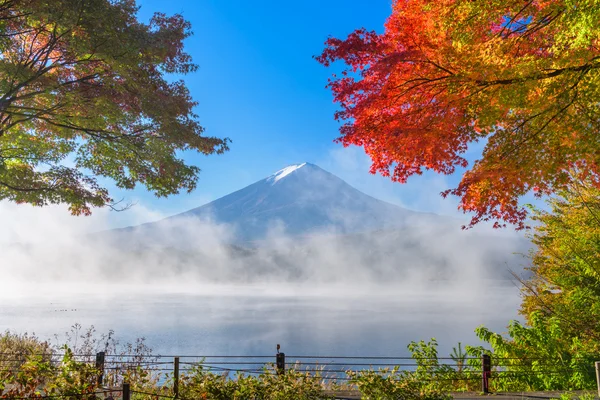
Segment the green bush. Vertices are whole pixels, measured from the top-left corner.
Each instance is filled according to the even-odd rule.
[[[231,379],[227,373],[217,374],[207,370],[201,365],[196,365],[187,374],[181,377],[180,388],[180,394],[182,398],[194,399],[239,400],[269,399],[278,400],[308,400],[327,399],[331,398],[324,393],[325,386],[319,376],[310,373],[293,370],[289,370],[284,374],[279,375],[271,368],[265,368],[261,373],[254,375],[243,374],[239,372]]]
[[[318,366],[302,372],[299,365],[289,368],[285,374],[278,374],[272,364],[257,373],[249,374],[239,372],[232,376],[227,372],[217,373],[200,363],[181,374],[179,382],[179,391],[181,399],[240,400],[307,400],[328,399],[332,389],[358,390],[364,399],[443,400],[449,398],[449,393],[460,391],[479,391],[481,382],[481,356],[486,353],[492,357],[492,377],[490,385],[491,392],[538,390],[577,390],[594,388],[592,355],[581,351],[575,341],[567,349],[560,337],[560,330],[547,323],[549,319],[538,320],[533,315],[531,328],[512,323],[507,338],[480,327],[475,333],[492,348],[457,345],[449,357],[438,357],[438,342],[433,337],[430,341],[411,342],[408,347],[414,362],[414,370],[408,371],[397,368],[375,370],[347,371],[346,376],[328,375],[325,368]],[[163,374],[160,365],[151,364],[158,360],[143,339],[122,345],[114,338],[112,332],[98,336],[93,329],[83,330],[76,324],[67,335],[67,344],[57,347],[28,334],[19,335],[8,332],[0,335],[0,398],[48,395],[75,399],[100,390],[97,380],[99,372],[95,366],[95,353],[105,350],[110,367],[104,371],[104,386],[119,388],[125,381],[130,384],[133,400],[149,398],[145,393],[173,396],[174,374]]]

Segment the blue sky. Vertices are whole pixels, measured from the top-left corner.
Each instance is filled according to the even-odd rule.
[[[386,178],[369,174],[370,161],[361,148],[345,148],[332,142],[338,135],[339,124],[332,118],[336,108],[326,84],[331,72],[312,59],[322,51],[327,36],[344,37],[355,29],[363,27],[381,32],[385,21],[391,11],[391,0],[372,0],[368,2],[355,0],[305,0],[298,2],[267,0],[137,0],[141,6],[138,18],[147,22],[156,11],[168,14],[180,13],[191,22],[194,35],[185,42],[186,48],[200,67],[198,71],[184,77],[193,97],[199,104],[196,111],[208,135],[232,138],[231,151],[223,155],[204,156],[192,153],[185,155],[186,160],[202,168],[197,190],[160,200],[140,187],[132,191],[117,191],[110,182],[105,182],[114,198],[136,203],[134,207],[122,213],[111,212],[106,209],[95,210],[93,217],[71,217],[64,205],[38,208],[4,202],[0,203],[0,219],[4,224],[0,240],[16,241],[35,237],[42,241],[67,229],[79,233],[128,226],[156,220],[200,206],[264,178],[288,165],[307,161],[316,164],[340,177],[356,188],[374,197],[414,210],[463,217],[457,210],[457,198],[442,199],[439,192],[457,185],[460,175],[444,176],[428,172],[421,176],[414,176],[403,186]],[[467,158],[473,161],[480,154],[481,144],[474,146]]]
[[[197,72],[184,77],[192,95],[199,103],[196,111],[208,135],[232,138],[231,151],[221,156],[204,156],[188,153],[185,158],[202,169],[197,191],[160,200],[140,188],[130,192],[116,192],[115,197],[123,197],[168,215],[199,206],[263,178],[287,165],[306,161],[314,163],[341,177],[357,188],[376,197],[413,209],[449,214],[455,210],[456,200],[442,201],[438,193],[456,181],[456,177],[441,177],[431,174],[413,178],[408,185],[401,185],[368,173],[369,161],[360,149],[344,149],[333,141],[338,135],[339,124],[332,118],[336,108],[330,92],[324,87],[331,72],[312,59],[322,51],[324,42],[329,35],[341,37],[360,27],[382,31],[384,23],[391,10],[391,0],[372,0],[368,2],[353,0],[306,0],[299,2],[267,0],[244,1],[238,0],[140,0],[139,18],[146,22],[154,12],[180,13],[191,22],[194,35],[186,41],[186,48],[200,67]],[[127,225],[127,214],[120,213],[110,216],[113,226]]]

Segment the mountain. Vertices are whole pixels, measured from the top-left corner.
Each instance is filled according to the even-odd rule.
[[[92,271],[95,279],[145,281],[244,283],[284,282],[325,283],[400,283],[408,285],[434,281],[453,281],[468,288],[467,282],[486,280],[506,282],[512,278],[510,271],[523,272],[522,261],[515,253],[527,253],[530,243],[514,231],[497,231],[484,226],[468,231],[460,230],[462,221],[433,214],[415,212],[374,198],[355,189],[339,178],[313,164],[305,163],[289,166],[242,189],[200,207],[154,222],[118,230],[107,231],[83,238],[79,244],[58,250],[54,246],[14,249],[15,254],[35,255],[33,268],[42,260],[46,265],[58,265],[60,271],[69,271],[69,276],[85,275]]]
[[[448,223],[451,219],[431,214],[414,212],[374,198],[354,188],[341,179],[313,164],[304,163],[285,167],[268,177],[237,191],[202,206],[160,221],[123,229],[120,232],[135,232],[147,237],[163,231],[168,227],[171,238],[180,236],[193,225],[211,224],[217,226],[226,226],[229,231],[227,241],[233,243],[256,242],[279,235],[292,236],[302,236],[328,233],[336,235],[371,231],[381,229],[402,228],[434,223]],[[460,225],[458,221],[452,220],[456,227]]]

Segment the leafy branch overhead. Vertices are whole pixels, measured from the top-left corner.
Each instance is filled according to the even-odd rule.
[[[334,75],[328,84],[341,108],[335,115],[343,123],[339,140],[342,144],[362,146],[372,160],[371,172],[378,172],[400,182],[427,169],[449,175],[461,168],[467,168],[458,186],[442,194],[460,196],[460,209],[473,213],[471,226],[481,221],[493,220],[498,227],[509,223],[523,229],[527,213],[518,203],[519,197],[532,191],[539,196],[553,193],[569,184],[572,170],[578,171],[600,186],[600,131],[600,1],[574,2],[566,0],[497,0],[485,1],[453,0],[396,0],[382,35],[359,28],[345,39],[329,38],[318,61],[327,66],[341,60],[346,67],[340,76]],[[478,142],[485,144],[481,158],[470,165],[465,155],[469,147]]]
[[[0,175],[0,199],[33,204],[68,203],[73,214],[89,214],[91,207],[109,205],[113,202],[107,190],[97,182],[97,177],[111,178],[119,188],[133,189],[139,182],[160,197],[195,189],[199,168],[185,163],[178,155],[180,151],[191,150],[205,154],[222,153],[228,149],[228,140],[205,136],[193,110],[195,103],[183,81],[167,82],[165,74],[185,74],[195,71],[197,67],[183,48],[183,40],[191,35],[190,24],[179,15],[156,14],[147,25],[136,20],[137,7],[134,0],[0,0]]]

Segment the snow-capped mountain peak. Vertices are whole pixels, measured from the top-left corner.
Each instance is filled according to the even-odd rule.
[[[306,161],[305,163],[295,165],[291,165],[284,168],[276,172],[272,175],[267,178],[267,181],[272,183],[273,184],[287,176],[296,170],[306,165]]]
[[[239,243],[249,241],[261,240],[269,236],[274,227],[282,227],[287,235],[308,235],[320,232],[334,232],[343,234],[409,226],[410,224],[440,219],[438,216],[414,212],[374,198],[359,191],[334,175],[313,164],[303,163],[288,166],[261,180],[212,202],[158,222],[145,224],[137,230],[146,232],[159,231],[162,225],[184,220],[186,224],[202,224],[209,219],[213,223],[226,226],[233,231],[232,242]],[[179,238],[183,241],[193,241],[193,238]]]

